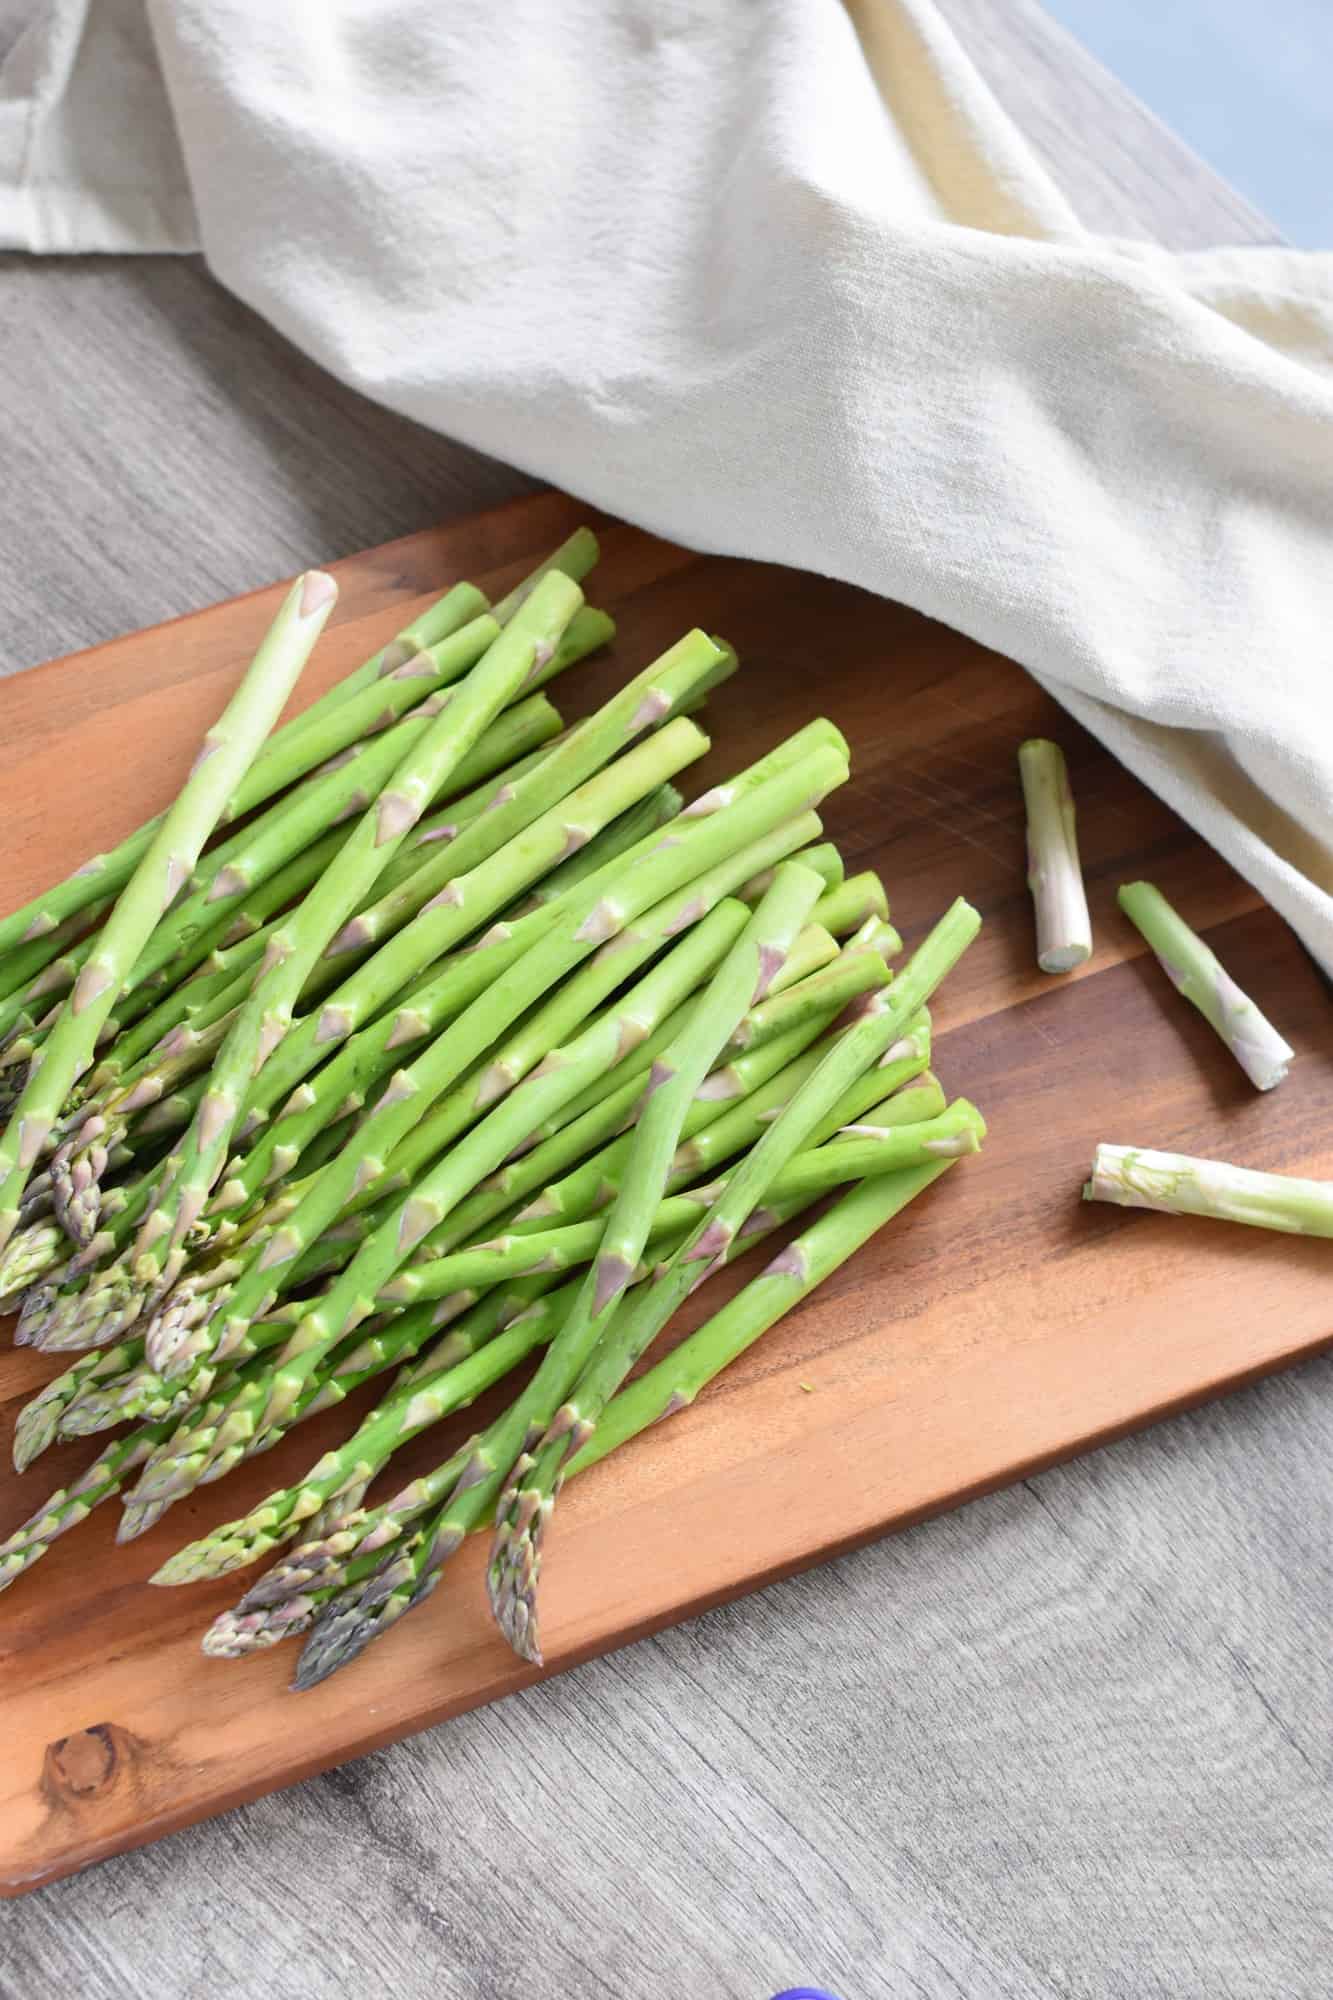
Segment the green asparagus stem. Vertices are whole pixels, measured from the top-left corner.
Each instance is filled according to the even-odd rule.
[[[369,1251],[376,1266],[386,1266],[386,1274],[411,1251],[414,1203],[433,1201],[448,1177],[438,1173],[412,1196],[404,1216],[395,1211],[324,1298],[307,1311],[271,1373],[271,1384],[259,1426],[249,1432],[256,1442],[284,1418],[310,1384],[325,1355],[373,1306],[376,1287],[366,1292],[364,1309],[356,1305]],[[582,1077],[588,1067],[604,1065],[624,1035],[674,1007],[697,983],[703,969],[716,960],[715,934],[734,935],[737,923],[745,923],[743,906],[728,903],[682,938],[665,960],[630,992],[619,1009],[561,1053],[544,1080],[530,1078],[526,1094],[550,1094],[563,1086],[569,1073]],[[297,1221],[308,1203],[308,1196],[254,1267],[254,1283],[263,1283],[273,1263],[290,1259]],[[149,1462],[141,1484],[146,1495],[179,1488],[173,1446],[161,1463]],[[227,1322],[231,1338],[250,1321],[250,1293],[243,1279],[230,1298]],[[480,1128],[451,1155],[454,1175],[470,1188],[468,1151],[486,1153],[486,1137]],[[511,1122],[507,1105],[498,1107],[483,1124],[493,1130]],[[344,1304],[349,1279],[356,1288]]]
[[[1028,879],[1035,910],[1038,965],[1048,973],[1064,973],[1088,961],[1092,948],[1090,921],[1078,852],[1074,806],[1064,755],[1058,745],[1046,739],[1031,739],[1020,745],[1018,760],[1027,816]]]
[[[867,1125],[852,1136],[796,1154],[772,1182],[768,1199],[785,1203],[799,1196],[811,1199],[838,1183],[979,1150],[985,1127],[974,1107],[962,1098],[937,1116],[906,1124]],[[384,1288],[377,1303],[385,1308],[438,1300],[466,1291],[482,1292],[506,1280],[549,1271],[570,1271],[592,1260],[608,1230],[604,1217],[599,1217],[528,1235],[506,1234],[402,1271]],[[662,1198],[647,1220],[647,1242],[688,1232],[721,1192],[720,1182]]]
[[[1202,1013],[1258,1090],[1271,1090],[1285,1078],[1295,1052],[1230,976],[1215,955],[1151,883],[1139,882],[1120,887],[1117,899],[1122,910],[1141,933],[1178,991]]]
[[[240,1159],[234,1159],[212,1205],[214,1212],[232,1212],[250,1205],[262,1189],[286,1177],[331,1119],[359,1111],[402,1059],[398,1051],[439,1031],[531,946],[550,925],[546,918],[537,924],[493,927],[481,944],[446,959],[435,976],[410,990],[399,1007],[354,1034],[313,1080],[294,1091],[279,1116]],[[552,873],[570,888],[651,834],[676,796],[671,786],[659,786],[636,806],[621,814]],[[266,1073],[250,1100],[268,1096]]]
[[[563,855],[575,853],[591,836],[702,754],[709,739],[691,722],[679,717],[603,769],[454,881],[297,1026],[277,1053],[270,1074],[249,1091],[248,1107],[264,1110],[300,1081],[332,1043],[344,1041],[432,964],[464,942]],[[557,920],[556,910],[546,905],[511,928],[514,933],[523,927],[522,953],[532,949]],[[478,943],[513,960],[513,935],[502,932],[498,938],[482,937]],[[394,1046],[430,1030],[410,1023],[412,1011],[423,1012],[418,994]],[[489,979],[497,976],[501,962],[492,958],[484,969]],[[458,989],[456,979],[446,989],[452,1003]]]
[[[464,837],[443,843],[416,871],[380,901],[354,917],[329,947],[329,956],[370,945],[400,928],[456,879],[567,796],[649,729],[661,725],[716,673],[724,657],[708,637],[696,629],[630,682],[594,715],[568,733],[533,769],[510,786],[482,822],[474,822]]]
[[[756,1278],[667,1356],[612,1399],[595,1431],[568,1463],[567,1478],[585,1471],[652,1424],[689,1406],[709,1383],[952,1165],[950,1158],[864,1181],[795,1237]]]
[[[1091,1177],[1083,1189],[1085,1199],[1224,1220],[1288,1233],[1333,1237],[1333,1183],[1252,1170],[1222,1162],[1151,1150],[1102,1144],[1096,1148]]]
[[[468,1463],[473,1447],[468,1446],[372,1510],[363,1508],[354,1486],[346,1500],[333,1501],[307,1525],[300,1545],[252,1585],[234,1611],[221,1615],[204,1639],[204,1652],[217,1657],[240,1657],[303,1631],[342,1589],[354,1590],[373,1576],[384,1560],[383,1551],[409,1527],[444,1501]],[[458,1358],[453,1342],[467,1338],[462,1353],[471,1353],[503,1331],[522,1339],[525,1353],[550,1340],[562,1324],[580,1287],[577,1280],[542,1295],[555,1282],[550,1276],[519,1281],[511,1290],[491,1292],[423,1361],[404,1373],[400,1388],[422,1380]],[[739,1248],[749,1249],[764,1231],[757,1229]],[[779,1221],[789,1220],[793,1210],[789,1207]]]
[[[544,1314],[496,1332],[474,1351],[469,1350],[393,1394],[368,1416],[344,1444],[324,1454],[296,1484],[270,1494],[246,1515],[227,1523],[178,1551],[150,1578],[154,1584],[174,1586],[222,1576],[253,1563],[299,1534],[330,1505],[362,1491],[404,1442],[470,1403],[519,1365],[552,1330],[552,1316]]]
[[[170,1423],[146,1426],[108,1445],[88,1469],[68,1487],[56,1490],[32,1516],[0,1544],[0,1591],[4,1590],[46,1553],[55,1540],[85,1519],[96,1507],[119,1491],[129,1475],[170,1432]]]
[[[558,572],[552,572],[461,684],[444,711],[400,765],[323,876],[270,943],[265,964],[214,1062],[209,1088],[182,1146],[180,1165],[170,1178],[163,1176],[154,1205],[141,1227],[132,1258],[133,1280],[151,1295],[169,1287],[184,1264],[185,1242],[223,1165],[248,1085],[290,1028],[294,1003],[309,972],[333,932],[362,898],[388,859],[458,762],[557,640],[581,598],[577,586]]]
[[[556,569],[579,583],[591,570],[599,559],[599,548],[596,537],[590,529],[581,526],[494,606],[494,616],[501,625],[507,625],[545,576]]]
[[[274,734],[217,815],[218,825],[239,818],[288,785],[328,754],[314,736],[326,716],[350,696],[358,694],[385,670],[391,672],[413,654],[447,636],[486,609],[483,595],[463,584],[425,613],[419,622]],[[0,922],[0,953],[23,940],[41,936],[95,902],[114,894],[129,880],[160,831],[166,815],[158,815],[108,854],[95,856],[64,881]]]
[[[518,1415],[484,1453],[492,1469],[508,1451],[510,1468],[496,1510],[496,1529],[487,1579],[492,1609],[506,1638],[523,1657],[540,1661],[535,1596],[539,1566],[538,1539],[553,1506],[560,1465],[586,1442],[606,1401],[692,1289],[724,1261],[745,1222],[765,1198],[779,1172],[808,1141],[851,1084],[882,1056],[915,1007],[924,1003],[976,934],[980,919],[961,901],[943,918],[882,999],[882,1012],[868,1015],[839,1038],[723,1185],[714,1203],[657,1280],[596,1340],[576,1349],[563,1328],[526,1397],[523,1432],[509,1449]],[[970,1122],[931,1142],[934,1150],[979,1143],[980,1120],[969,1105]],[[476,1504],[470,1492],[450,1526],[470,1526]],[[493,1499],[487,1480],[477,1486]]]
[[[600,945],[619,935],[640,913],[712,867],[720,898],[730,885],[715,873],[728,855],[745,863],[761,839],[784,828],[793,848],[808,838],[810,814],[800,815],[800,806],[842,780],[847,764],[839,749],[830,744],[812,749],[750,791],[740,782],[717,789],[676,821],[647,857],[620,871],[613,895],[596,876],[574,897],[561,923],[450,1025],[442,1038],[392,1081],[379,1107],[338,1160],[331,1162],[294,1216],[278,1252],[271,1244],[265,1254],[272,1268],[283,1253],[293,1261],[333,1220],[353,1195],[377,1179],[386,1158],[446,1086],[457,1078],[531,1002]],[[229,1311],[242,1321],[253,1317],[275,1282],[268,1267],[241,1280]],[[405,1258],[424,1232],[413,1224],[400,1248]],[[528,1079],[517,1119],[533,1101],[537,1079]],[[473,1136],[455,1155],[471,1161]],[[589,1080],[580,1075],[568,1089],[571,1096]],[[355,1262],[340,1284],[361,1277]],[[682,913],[682,927],[695,915],[688,901]],[[383,1279],[377,1279],[367,1297],[373,1297]],[[511,1110],[518,1092],[500,1109]]]
[[[867,870],[828,888],[813,913],[813,921],[820,923],[837,938],[848,937],[872,919],[886,924],[889,914],[889,903],[879,876]]]
[[[834,843],[824,842],[807,848],[792,858],[819,874],[827,890],[837,889],[843,884],[845,873],[842,856]],[[755,904],[771,885],[774,870],[763,870],[738,890],[740,900]]]
[[[101,933],[43,1049],[41,1061],[23,1090],[0,1143],[0,1247],[16,1228],[23,1188],[72,1086],[90,1063],[101,1026],[111,1011],[116,995],[156,924],[183,885],[220,813],[256,754],[307,659],[336,597],[336,585],[321,572],[310,572],[295,583],[235,696],[207,736],[189,781],[159,827]]]
[[[389,643],[274,734],[219,817],[219,825],[241,817],[363,734],[365,723],[356,709],[340,722],[341,741],[327,733],[327,718],[423,653],[428,652],[486,612],[486,597],[470,584],[459,584],[422,612]],[[161,825],[161,815],[138,830],[110,854],[94,857],[72,876],[0,922],[0,951],[44,936],[74,916],[91,922],[93,902],[117,891],[129,879]],[[496,622],[504,626],[544,574],[557,568],[578,582],[597,560],[596,541],[586,530],[577,532],[497,607]],[[571,657],[581,657],[614,635],[612,620],[585,607],[576,614],[566,638],[578,647]],[[546,672],[570,660],[556,658]]]

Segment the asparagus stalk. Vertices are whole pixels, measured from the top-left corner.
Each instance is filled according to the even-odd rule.
[[[561,1464],[585,1443],[609,1397],[696,1284],[724,1261],[745,1222],[766,1196],[780,1170],[806,1143],[852,1083],[883,1055],[908,1017],[903,1008],[923,1004],[975,935],[980,922],[969,906],[959,901],[916,952],[884,1000],[882,1013],[868,1016],[842,1035],[727,1180],[704,1218],[677,1251],[661,1277],[592,1342],[577,1351],[562,1332],[542,1367],[549,1377],[545,1401],[538,1392],[540,1372],[526,1398],[525,1433],[510,1456],[510,1470],[497,1506],[488,1588],[494,1614],[507,1639],[523,1657],[540,1661],[535,1597],[539,1566],[539,1537],[554,1505]],[[966,1135],[974,1149],[979,1140],[980,1119],[969,1105]],[[509,1448],[508,1430],[503,1445],[486,1450],[492,1482],[500,1454]],[[464,1530],[476,1518],[471,1490],[461,1501]],[[959,1144],[963,1127],[932,1143],[933,1151]],[[476,1488],[494,1499],[485,1479]],[[561,1357],[568,1362],[562,1375],[555,1365]]]
[[[784,1204],[800,1196],[808,1201],[838,1183],[979,1150],[985,1127],[978,1112],[966,1099],[959,1099],[944,1111],[922,1121],[868,1125],[850,1137],[796,1153],[771,1184],[768,1199]],[[609,1227],[602,1216],[540,1232],[502,1235],[403,1270],[383,1289],[377,1302],[384,1309],[447,1298],[465,1291],[483,1292],[508,1279],[549,1271],[567,1272],[593,1260]],[[664,1197],[647,1218],[647,1242],[686,1233],[720,1194],[722,1181]]]
[[[411,656],[442,639],[485,610],[485,598],[469,585],[461,585],[423,615],[420,621],[275,734],[238,783],[234,796],[220,807],[216,823],[225,824],[248,813],[318,763],[328,753],[323,736],[315,737],[328,715],[350,696],[358,694],[384,671],[391,672]],[[69,918],[118,891],[128,882],[161,830],[165,815],[158,815],[108,854],[94,856],[70,877],[0,921],[0,950],[45,934]],[[286,603],[274,623],[282,623]]]
[[[248,1396],[245,1410],[229,1412],[229,1440],[244,1417],[248,1436],[256,1442],[281,1423],[308,1388],[326,1354],[371,1309],[380,1286],[372,1272],[382,1269],[386,1278],[411,1249],[421,1213],[415,1204],[426,1202],[431,1221],[436,1220],[435,1201],[446,1201],[450,1175],[437,1170],[411,1197],[404,1214],[396,1210],[357,1255],[326,1296],[309,1308],[269,1374],[267,1395],[256,1410],[256,1396]],[[581,1080],[590,1068],[604,1065],[624,1036],[676,1006],[716,956],[718,935],[725,941],[744,920],[743,906],[727,903],[680,940],[666,959],[631,991],[619,1009],[564,1050],[544,1079],[530,1079],[525,1094],[552,1094],[573,1074]],[[227,1310],[227,1328],[232,1340],[250,1322],[254,1289],[271,1281],[271,1268],[307,1246],[300,1238],[299,1219],[309,1204],[308,1196],[232,1293]],[[453,1179],[466,1189],[472,1185],[469,1156],[493,1152],[497,1129],[503,1158],[503,1129],[512,1123],[517,1092],[449,1157]],[[174,1444],[146,1468],[140,1485],[145,1497],[179,1489],[178,1452]]]
[[[501,625],[506,625],[526,602],[541,581],[552,571],[558,571],[577,581],[581,581],[595,565],[600,554],[597,540],[591,529],[580,527],[501,599],[494,605],[494,616]]]
[[[155,981],[201,933],[207,938],[225,929],[233,914],[265,880],[336,820],[353,816],[372,787],[377,791],[421,743],[438,738],[446,711],[454,711],[459,695],[436,693],[436,658],[429,654],[398,669],[399,683],[417,697],[410,716],[396,725],[387,715],[385,731],[349,760],[340,760],[332,770],[322,767],[304,787],[276,802],[267,812],[205,858],[195,872],[194,890],[159,928],[133,969],[135,987]],[[440,651],[458,655],[474,667],[498,641],[499,627],[486,616],[442,644]]]
[[[837,1205],[803,1229],[756,1278],[661,1361],[613,1398],[592,1435],[570,1460],[565,1477],[581,1474],[652,1424],[691,1405],[700,1391],[954,1164],[945,1158],[864,1181],[840,1199]]]
[[[1120,887],[1118,903],[1153,951],[1173,985],[1205,1017],[1257,1089],[1268,1091],[1284,1080],[1295,1052],[1248,997],[1235,983],[1215,955],[1152,884],[1139,882]]]
[[[714,810],[688,809],[648,856],[619,872],[613,894],[594,876],[572,900],[560,924],[465,1011],[409,1069],[395,1075],[379,1107],[357,1135],[357,1143],[329,1165],[293,1217],[281,1245],[269,1244],[265,1271],[248,1273],[239,1285],[230,1311],[242,1320],[252,1317],[273,1286],[272,1268],[282,1259],[294,1260],[330,1224],[352,1196],[378,1178],[386,1158],[442,1090],[455,1080],[536,997],[660,898],[682,888],[711,865],[720,897],[730,885],[716,870],[739,856],[743,874],[754,850],[769,833],[798,847],[808,836],[812,814],[800,815],[801,806],[843,779],[847,763],[839,750],[829,744],[782,766],[779,774],[749,790],[741,780],[704,798],[723,798]],[[516,1118],[521,1119],[533,1099],[537,1079],[528,1079]],[[401,1247],[404,1258],[425,1231],[410,1233]],[[536,1096],[558,1101],[548,1082]],[[581,1075],[568,1087],[571,1096],[588,1081]],[[682,927],[694,914],[688,900],[682,913]],[[456,1154],[471,1160],[476,1154],[460,1146]]]
[[[418,822],[391,863],[386,866],[374,889],[376,899],[412,875],[428,857],[428,849],[454,839],[494,803],[498,791],[535,767],[550,752],[561,733],[559,714],[542,694],[512,705],[492,726],[512,725],[513,718],[525,718],[523,739],[511,757],[482,783],[450,799],[446,804]],[[538,711],[551,718],[551,724],[535,732]],[[527,748],[530,731],[536,747]]]
[[[683,1140],[673,1160],[667,1191],[679,1190],[753,1144],[823,1060],[828,1044],[819,1040],[823,1023],[814,1022],[716,1069],[704,1083],[685,1122]],[[904,1122],[917,1122],[944,1109],[944,1095],[928,1072],[929,1026],[915,1021],[892,1044],[872,1076],[859,1079],[840,1096],[821,1139],[892,1094],[928,1078],[929,1094],[919,1093],[898,1114]],[[629,1138],[625,1136],[584,1159],[561,1179],[545,1179],[536,1198],[515,1215],[509,1227],[517,1233],[528,1233],[593,1213],[614,1195],[629,1160]]]
[[[410,990],[396,1010],[356,1032],[310,1082],[298,1085],[277,1119],[239,1159],[234,1159],[212,1205],[215,1212],[231,1212],[249,1206],[263,1188],[286,1177],[330,1120],[361,1110],[372,1092],[401,1061],[400,1050],[439,1031],[544,934],[551,918],[534,924],[495,925],[480,944],[445,960],[436,975]],[[614,820],[553,872],[568,888],[605,865],[660,826],[663,811],[676,797],[671,786],[661,786]],[[267,1071],[250,1097],[252,1123],[261,1121],[270,1095]],[[268,1067],[276,1069],[286,1051],[284,1047]]]
[[[119,1491],[130,1474],[168,1436],[173,1425],[169,1422],[143,1426],[128,1436],[112,1442],[70,1486],[56,1490],[31,1517],[0,1544],[0,1592],[44,1556],[54,1541],[87,1518],[94,1508]]]
[[[305,1076],[331,1044],[345,1040],[436,960],[462,943],[564,854],[573,855],[592,835],[704,752],[708,740],[692,722],[679,718],[601,771],[448,886],[428,907],[370,958],[286,1039],[270,1075],[253,1088],[248,1101],[252,1110],[264,1110]],[[443,990],[451,1002],[484,972],[489,979],[535,946],[557,920],[558,904],[480,938],[481,947],[505,954],[470,972],[457,972]],[[414,1020],[427,1013],[418,994],[397,1025],[397,1046],[428,1031],[435,1016]]]
[[[274,734],[219,817],[220,825],[242,816],[327,758],[337,746],[323,732],[327,716],[395,672],[416,656],[432,649],[486,612],[486,598],[476,587],[462,582],[424,610],[380,650]],[[159,815],[109,854],[96,856],[54,889],[46,891],[0,923],[0,951],[42,937],[73,916],[90,913],[91,904],[114,893],[129,879],[162,824]],[[581,529],[528,577],[495,610],[496,623],[505,625],[542,577],[554,568],[579,582],[597,560],[596,537]],[[615,629],[606,615],[585,609],[576,614],[578,657],[610,639]],[[354,718],[347,745],[362,733]],[[550,666],[563,663],[564,640]],[[572,628],[565,639],[576,641]]]
[[[432,1566],[438,1565],[492,1505],[516,1459],[544,1429],[562,1395],[613,1318],[647,1239],[648,1221],[664,1183],[689,1101],[746,1006],[744,988],[763,990],[818,893],[819,878],[795,865],[779,871],[773,886],[710,989],[709,1006],[699,1008],[671,1050],[634,1133],[634,1166],[612,1208],[597,1258],[534,1379],[477,1445],[431,1534]],[[339,1636],[328,1651],[317,1645],[304,1662],[298,1685],[306,1686],[341,1664],[366,1641]],[[725,1256],[731,1238],[718,1247]],[[755,1202],[738,1218],[743,1223]]]
[[[132,1338],[113,1347],[86,1354],[48,1384],[24,1406],[17,1417],[12,1449],[15,1468],[22,1473],[63,1431],[64,1422],[71,1409],[102,1380],[112,1380],[134,1368],[143,1355],[142,1340]]]
[[[841,886],[845,878],[845,870],[841,854],[833,842],[822,842],[803,850],[792,858],[819,874],[827,891]],[[739,899],[749,903],[756,903],[771,885],[774,871],[768,868],[760,872],[738,890]]]
[[[445,710],[399,766],[324,875],[269,944],[266,963],[214,1062],[210,1085],[181,1148],[180,1167],[161,1182],[155,1203],[141,1226],[132,1259],[133,1280],[151,1295],[167,1289],[184,1263],[184,1243],[223,1164],[248,1085],[290,1027],[294,1002],[325,943],[361,898],[435,792],[558,637],[580,599],[577,585],[553,571],[463,682]]]
[[[512,1036],[439,1101],[394,1151],[375,1194],[407,1186],[492,1104],[525,1077],[616,988],[644,965],[671,932],[680,907],[679,897],[617,940],[556,991],[548,1002],[523,1021]],[[804,930],[772,981],[785,990],[788,975],[836,946],[818,926]],[[783,1031],[784,1021],[769,1022],[763,1001],[745,1017],[755,1046]],[[706,875],[690,892],[692,899],[710,903],[716,891]],[[625,1057],[613,1066],[618,1073]]]
[[[594,715],[568,733],[537,766],[508,787],[489,813],[452,842],[444,843],[405,880],[374,905],[355,916],[329,946],[329,956],[374,944],[406,923],[456,879],[576,789],[637,738],[679,711],[703,682],[712,680],[724,658],[719,647],[696,629],[624,687]]]
[[[14,1231],[25,1184],[70,1090],[91,1061],[100,1028],[112,1009],[118,991],[156,924],[181,888],[218,816],[254,757],[305,663],[336,597],[336,584],[321,572],[309,572],[294,585],[239,689],[207,736],[189,781],[159,827],[101,933],[15,1107],[0,1144],[0,1247]]]
[[[729,1052],[739,1053],[816,1019],[826,1020],[866,994],[886,986],[890,976],[884,958],[901,950],[901,939],[889,926],[881,926],[881,940],[873,947],[845,951],[822,971],[765,999],[738,1024],[729,1044]]]
[[[345,1509],[385,1465],[399,1447],[446,1416],[470,1405],[478,1396],[507,1375],[552,1333],[554,1321],[549,1312],[490,1333],[484,1342],[459,1352],[455,1341],[451,1361],[392,1394],[363,1420],[351,1437],[316,1461],[300,1481],[269,1495],[245,1515],[227,1523],[178,1551],[150,1578],[155,1585],[174,1586],[219,1577],[251,1564],[300,1533],[336,1500]]]
[[[1092,948],[1090,921],[1078,852],[1074,806],[1064,755],[1058,745],[1046,739],[1030,739],[1020,746],[1018,759],[1027,817],[1028,879],[1035,909],[1038,965],[1047,973],[1064,973],[1088,961]]]
[[[240,1657],[303,1631],[344,1589],[353,1593],[381,1567],[385,1550],[448,1495],[471,1457],[472,1445],[467,1446],[372,1510],[365,1510],[353,1486],[347,1499],[330,1502],[305,1528],[302,1543],[251,1586],[235,1610],[219,1617],[204,1639],[204,1651],[215,1657]],[[521,1343],[525,1353],[550,1340],[562,1324],[580,1288],[577,1280],[551,1291],[554,1280],[549,1276],[519,1281],[511,1292],[493,1291],[419,1365],[405,1372],[401,1387],[421,1381],[459,1357],[452,1347],[456,1335],[468,1341],[461,1351],[469,1354],[501,1333]],[[739,1248],[748,1249],[763,1231],[756,1229]]]
[[[889,914],[889,904],[880,878],[871,871],[865,871],[828,888],[813,912],[813,921],[821,924],[836,938],[850,937],[872,919],[886,924]]]
[[[1085,1199],[1224,1220],[1288,1233],[1333,1237],[1333,1183],[1252,1170],[1226,1163],[1174,1153],[1104,1144],[1096,1148],[1091,1176],[1083,1191]]]

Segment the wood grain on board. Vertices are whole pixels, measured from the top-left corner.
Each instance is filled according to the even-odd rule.
[[[789,571],[692,555],[614,523],[598,523],[605,553],[590,590],[620,621],[617,647],[552,690],[568,714],[579,714],[693,623],[726,634],[746,665],[709,707],[716,748],[696,772],[702,786],[822,711],[854,745],[854,778],[823,815],[851,867],[878,868],[909,946],[957,893],[979,905],[986,928],[936,1004],[936,1069],[984,1108],[991,1138],[744,1358],[692,1409],[567,1489],[550,1545],[543,1589],[549,1673],[1299,1357],[1333,1337],[1325,1245],[1081,1204],[1077,1194],[1095,1140],[1149,1142],[1306,1174],[1333,1174],[1333,1075],[1325,988],[1291,935],[1234,874],[1011,665],[944,628],[853,589]],[[296,1474],[348,1427],[346,1410],[305,1427],[268,1456],[181,1504],[146,1538],[117,1551],[111,1507],[68,1536],[0,1602],[0,1669],[8,1747],[0,1782],[0,1886],[13,1894],[518,1688],[531,1678],[489,1627],[475,1542],[432,1601],[350,1670],[303,1698],[286,1695],[293,1647],[239,1665],[204,1660],[198,1635],[239,1583],[158,1592],[145,1579],[173,1548]],[[6,688],[0,764],[7,802],[0,905],[11,907],[168,800],[280,593],[282,585],[33,672]],[[546,494],[337,564],[343,596],[304,690],[313,697],[460,574],[500,590],[587,513]],[[1172,995],[1113,903],[1118,882],[1147,874],[1185,909],[1298,1050],[1300,1085],[1257,1097],[1199,1018]],[[1055,733],[1069,754],[1098,948],[1087,969],[1055,982],[1034,969],[1014,752],[1026,734]],[[0,1532],[93,1456],[87,1444],[49,1453],[24,1476],[0,1476]],[[55,1364],[6,1347],[0,1355],[5,1460],[15,1413]],[[485,1404],[404,1452],[400,1469],[423,1468],[475,1423]]]

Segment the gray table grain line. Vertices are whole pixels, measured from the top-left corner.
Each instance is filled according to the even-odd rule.
[[[1333,1594],[1333,1507],[1327,1470],[1333,1359],[1326,1359],[581,1669],[561,1679],[0,1910],[0,2000],[212,2000],[219,1994],[310,2000],[385,1989],[405,2000],[657,2000],[761,2000],[779,1987],[814,1981],[852,2000],[1324,2000],[1333,1958],[1327,1637]],[[2,261],[0,672],[101,639],[525,490],[521,475],[377,410],[309,365],[187,260]],[[1272,241],[1275,233],[1026,0],[940,0],[984,72],[1096,229],[1174,244]]]

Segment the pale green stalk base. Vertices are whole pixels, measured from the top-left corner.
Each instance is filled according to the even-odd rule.
[[[1258,1090],[1274,1089],[1286,1076],[1295,1052],[1234,981],[1214,954],[1151,883],[1139,882],[1122,886],[1117,895],[1120,908],[1141,933],[1177,990],[1206,1018]]]
[[[1103,1144],[1096,1149],[1091,1176],[1083,1190],[1084,1198],[1179,1215],[1207,1217],[1293,1234],[1333,1238],[1333,1182],[1304,1179],[1247,1169],[1227,1163],[1173,1153]]]

